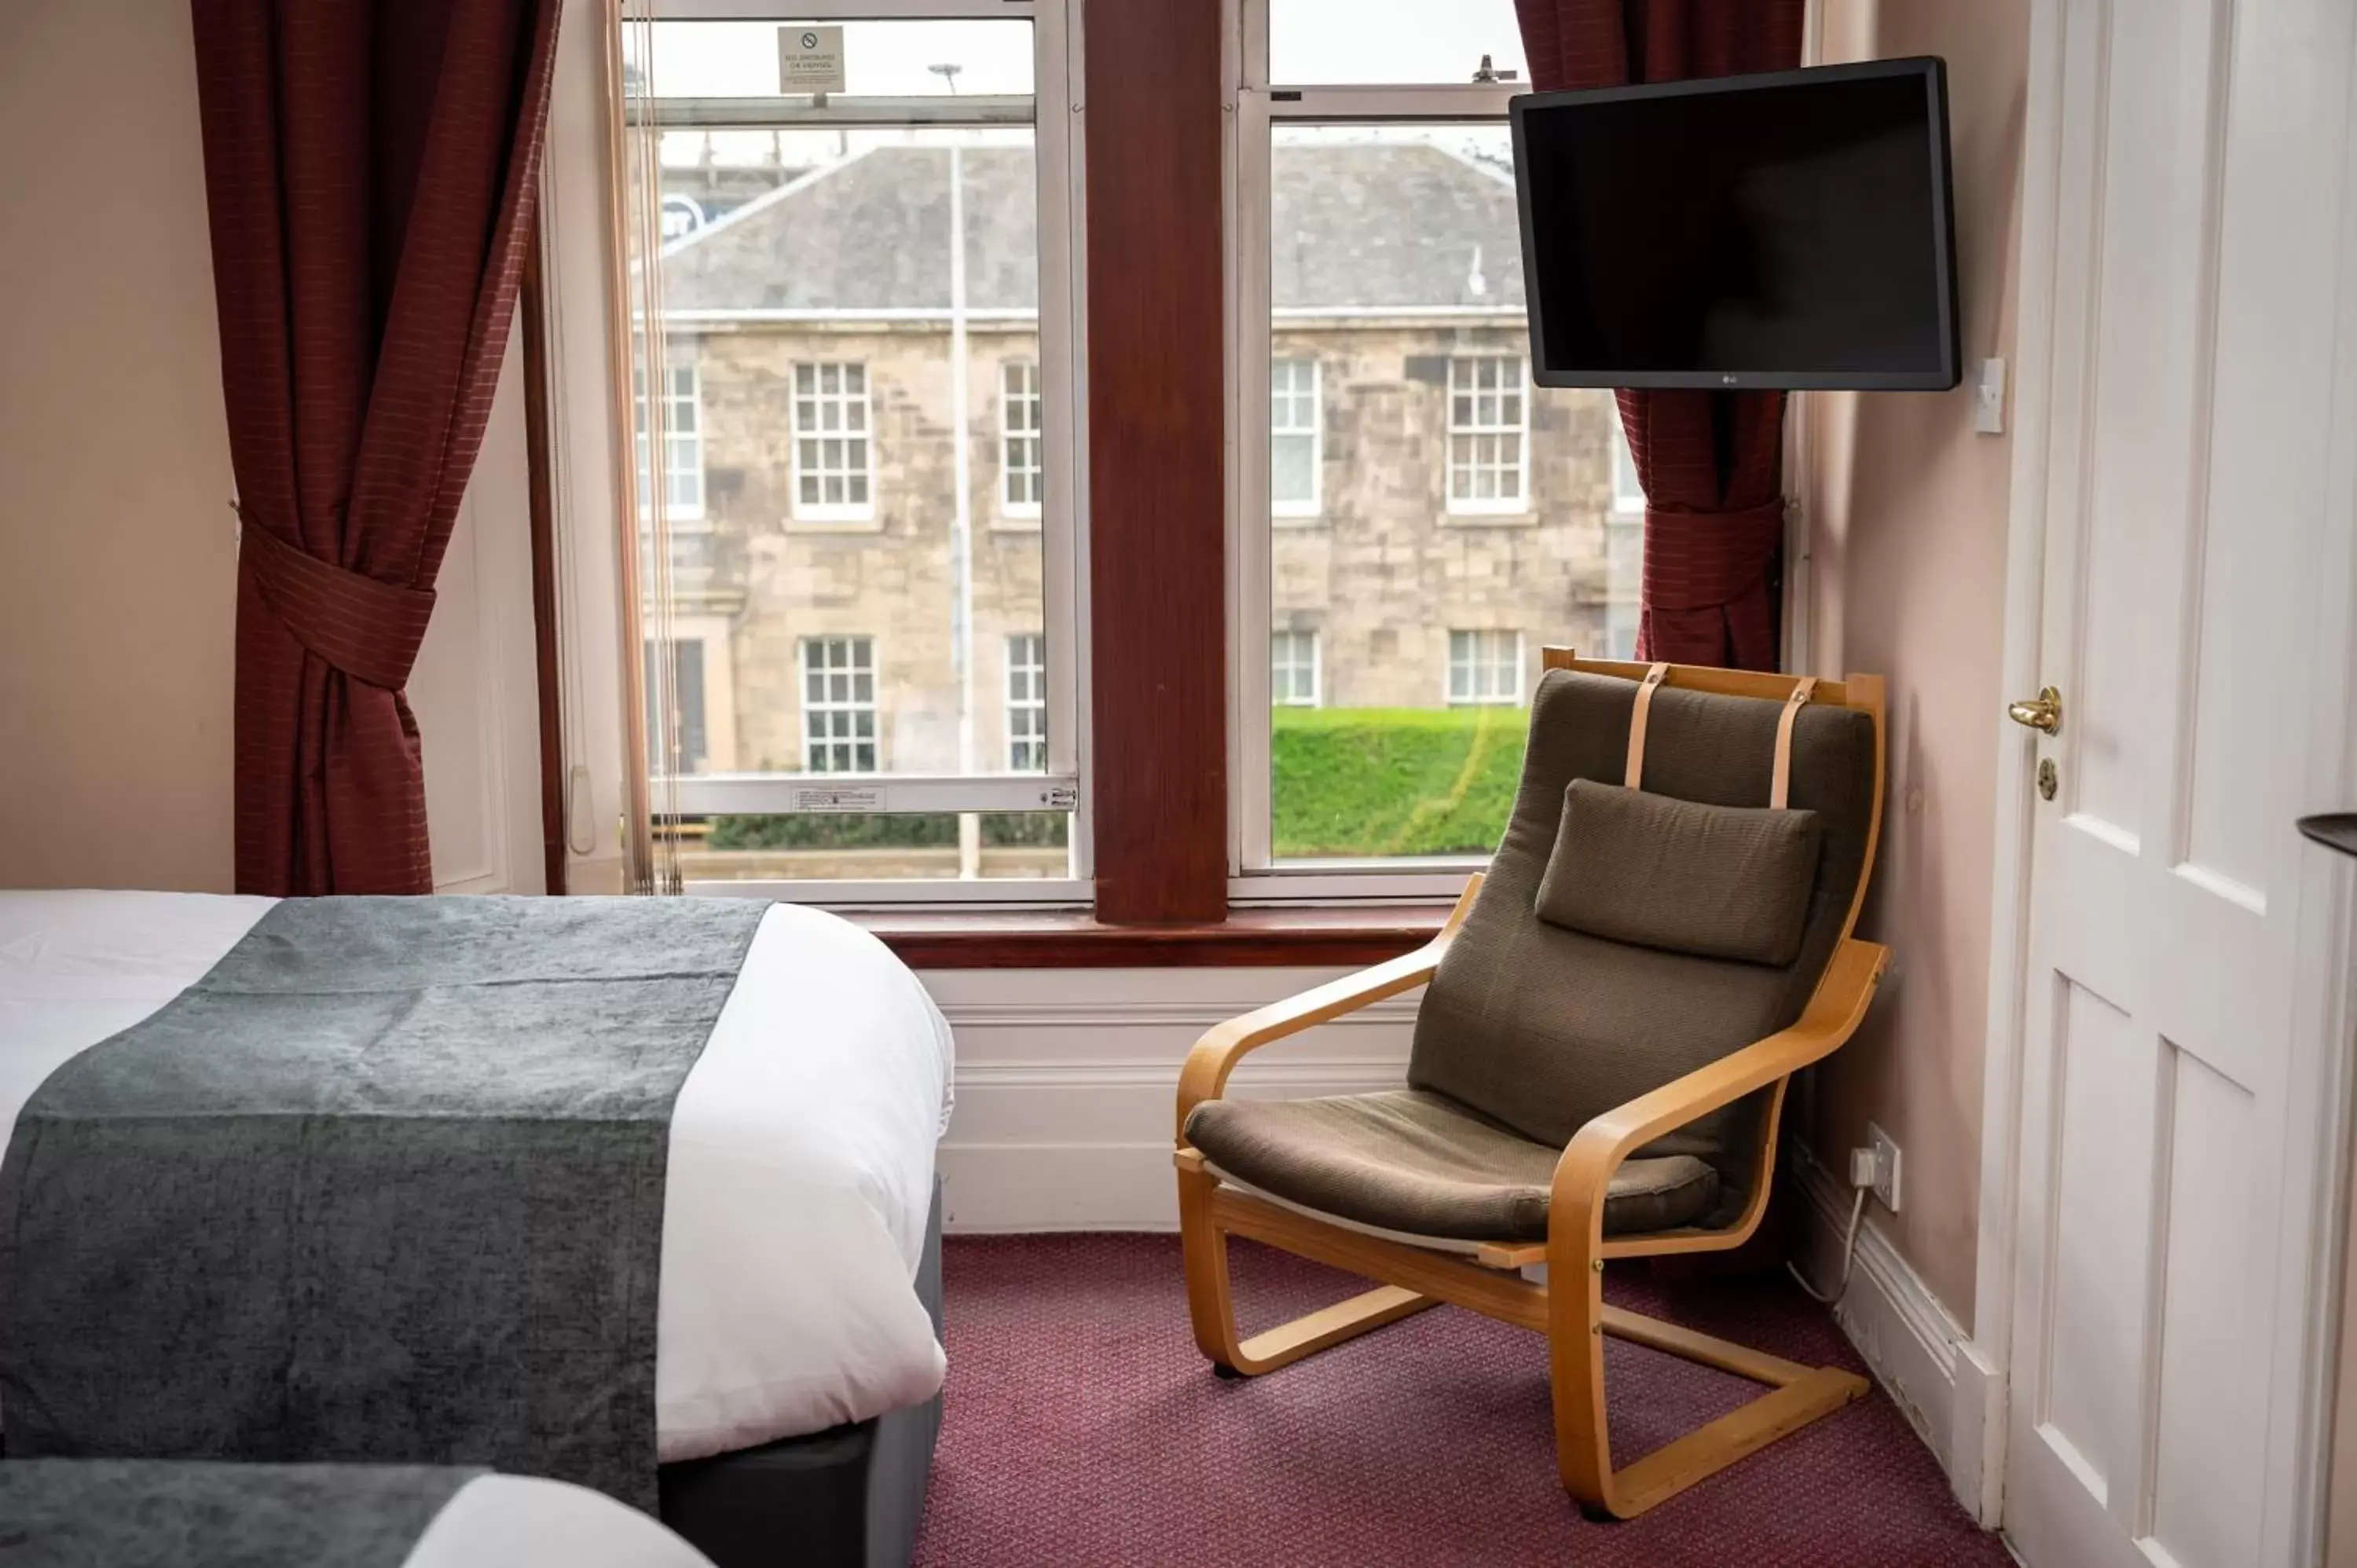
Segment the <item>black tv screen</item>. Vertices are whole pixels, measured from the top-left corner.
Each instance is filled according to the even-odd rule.
[[[1535,382],[1546,386],[1948,389],[1959,381],[1944,67],[1939,59],[1922,58],[1636,87],[1523,95],[1511,103]]]

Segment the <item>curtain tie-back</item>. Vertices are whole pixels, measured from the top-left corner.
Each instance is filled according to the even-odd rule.
[[[404,687],[421,647],[436,599],[434,591],[385,583],[319,559],[287,541],[241,508],[241,566],[251,572],[274,618],[304,647],[348,677],[396,693]]]
[[[1753,595],[1764,598],[1767,569],[1781,549],[1784,529],[1783,502],[1775,499],[1754,507],[1720,512],[1646,510],[1642,572],[1645,603],[1667,610],[1699,610],[1730,605]]]

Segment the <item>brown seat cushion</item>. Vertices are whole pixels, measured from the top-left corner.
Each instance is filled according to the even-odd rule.
[[[1535,905],[1572,780],[1622,783],[1634,682],[1585,672],[1553,671],[1537,686],[1517,800],[1480,893],[1420,1004],[1407,1079],[1538,1143],[1561,1147],[1591,1119],[1785,1026],[1796,1019],[1829,961],[1863,870],[1873,814],[1877,732],[1868,714],[1826,705],[1804,706],[1794,718],[1789,806],[1815,812],[1823,841],[1799,954],[1781,967],[1711,958],[1615,941],[1540,920]],[[1642,788],[1648,792],[1710,805],[1760,808],[1768,802],[1781,703],[1663,686],[1651,705]],[[1762,1105],[1757,1096],[1677,1130],[1641,1150],[1646,1155],[1692,1155],[1721,1175],[1717,1223],[1745,1200],[1757,1145]]]
[[[1436,1093],[1404,1090],[1351,1096],[1287,1100],[1216,1100],[1200,1104],[1188,1119],[1186,1139],[1224,1174],[1290,1202],[1364,1225],[1416,1235],[1467,1240],[1533,1241],[1545,1239],[1551,1177],[1562,1150],[1525,1139]],[[1713,1208],[1720,1183],[1711,1166],[1689,1156],[1627,1161],[1609,1188],[1604,1224],[1607,1234],[1662,1230],[1687,1223]]]
[[[1575,778],[1568,787],[1556,838],[1534,904],[1539,918],[1555,925],[1608,940],[1714,958],[1781,966],[1797,957],[1805,927],[1820,850],[1820,832],[1814,811],[1710,805]]]

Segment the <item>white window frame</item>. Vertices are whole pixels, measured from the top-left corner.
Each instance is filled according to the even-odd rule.
[[[1611,509],[1605,521],[1607,546],[1607,596],[1605,604],[1606,656],[1631,658],[1641,616],[1642,532],[1647,502],[1617,409],[1611,423],[1613,455],[1613,489]],[[1623,557],[1633,561],[1639,578],[1623,591],[1615,588],[1614,567]],[[1789,461],[1786,472],[1801,473],[1803,464]],[[1804,394],[1794,399],[1795,410],[1804,402]]]
[[[865,777],[874,770],[857,768],[856,748],[863,744],[872,751],[879,771],[884,762],[880,718],[881,669],[875,635],[859,631],[803,634],[796,639],[796,685],[804,775],[832,780],[846,776]],[[864,673],[868,681],[867,697],[861,701],[854,688],[838,696],[829,689],[813,697],[812,680],[855,682]],[[834,734],[834,714],[864,715],[868,720],[866,736]],[[853,768],[832,767],[832,753],[838,747],[854,747]],[[819,734],[821,718],[828,720],[825,734]],[[815,667],[812,661],[814,652],[824,656]],[[834,657],[838,647],[844,655],[841,663]]]
[[[1526,650],[1523,631],[1519,628],[1448,628],[1442,675],[1442,697],[1448,707],[1520,706],[1525,699],[1525,668]],[[1458,694],[1458,642],[1460,638],[1469,639],[1472,654],[1465,667],[1477,677],[1471,684],[1478,689],[1481,671],[1496,669],[1502,661],[1485,655],[1485,639],[1511,639],[1511,690],[1470,695]]]
[[[1646,498],[1627,438],[1625,430],[1616,409],[1611,422],[1613,492],[1611,511],[1615,518],[1641,518],[1646,509]]]
[[[1529,468],[1532,387],[1526,356],[1468,349],[1451,353],[1448,360],[1445,420],[1444,500],[1446,512],[1452,517],[1522,517],[1534,511],[1529,491]],[[1474,441],[1497,440],[1511,436],[1515,441],[1516,457],[1512,465],[1476,462],[1469,471],[1512,475],[1515,491],[1512,496],[1483,497],[1458,495],[1458,477],[1469,469],[1458,460],[1459,438]],[[1502,373],[1494,387],[1458,386],[1460,368],[1479,376],[1478,365],[1502,364],[1510,360],[1517,366],[1513,394],[1518,416],[1514,423],[1480,420],[1478,410],[1482,398],[1504,399],[1509,391]],[[1460,396],[1473,399],[1478,413],[1472,423],[1459,424],[1456,409]]]
[[[874,423],[872,368],[865,360],[794,360],[789,369],[790,512],[794,522],[873,522],[877,516],[877,435]],[[837,467],[805,468],[804,443],[823,443],[831,440],[857,445],[861,461]],[[862,481],[866,499],[860,501],[804,500],[804,478],[817,478],[823,489],[828,478],[841,478],[846,495],[854,478]],[[822,412],[831,403],[842,411],[835,428],[829,428],[822,417],[817,426],[806,428],[803,422],[805,404]],[[835,371],[836,387],[831,391],[823,386],[828,371]],[[860,383],[856,394],[846,385],[856,370]],[[810,371],[812,386],[808,393],[803,391],[804,371]]]
[[[1000,362],[998,400],[999,427],[999,478],[997,492],[999,516],[1011,520],[1035,522],[1042,515],[1040,499],[1045,490],[1043,410],[1038,361],[1031,360],[1008,360]],[[1028,501],[1016,499],[1012,493],[1017,475],[1028,476],[1032,496]],[[1028,409],[1028,424],[1018,425],[1014,416],[1018,408]],[[1028,451],[1028,464],[1015,461],[1018,449]],[[1028,384],[1020,389],[1014,384],[1018,375]]]
[[[1322,514],[1323,406],[1323,361],[1314,355],[1285,354],[1273,358],[1271,365],[1272,392],[1269,422],[1272,517],[1291,520],[1315,519]],[[1309,448],[1309,493],[1306,499],[1280,499],[1274,496],[1274,445],[1279,437],[1307,438]],[[1309,408],[1308,424],[1278,426],[1275,416],[1275,367],[1280,364],[1307,366],[1309,372],[1307,392]],[[1299,399],[1303,389],[1287,388],[1287,399]]]
[[[665,370],[674,384],[666,386],[659,410],[646,397],[644,368],[633,368],[633,460],[642,481],[639,489],[641,517],[652,514],[654,484],[662,483],[665,522],[674,527],[705,521],[707,491],[705,474],[700,362],[683,352],[675,360],[667,349]],[[694,474],[695,500],[683,505],[672,499],[670,484],[674,472]],[[683,403],[692,415],[688,429],[682,430],[676,415]],[[660,443],[664,461],[659,473],[652,461],[653,449]],[[674,464],[673,457],[683,449],[692,454],[692,464]],[[683,375],[687,388],[683,393],[675,381]]]
[[[1042,421],[1042,606],[1049,662],[1047,693],[1049,758],[1045,773],[979,772],[972,775],[731,773],[664,780],[677,811],[694,815],[830,811],[910,812],[1071,811],[1071,874],[1061,878],[690,881],[689,893],[759,897],[855,910],[932,904],[1008,908],[1086,907],[1093,893],[1093,806],[1088,788],[1090,670],[1082,595],[1088,573],[1085,411],[1085,143],[1082,0],[651,0],[654,19],[799,21],[959,18],[1028,19],[1034,23],[1034,99],[937,97],[888,102],[894,121],[946,125],[1030,124],[1034,127],[1040,243],[1037,330]],[[658,108],[664,124],[749,127],[875,124],[878,100],[828,102],[792,99],[671,101]]]
[[[1004,716],[1006,767],[1013,773],[1044,772],[1047,733],[1046,659],[1045,633],[1037,631],[1007,634],[1004,640]],[[1017,747],[1032,748],[1040,756],[1040,764],[1035,767],[1019,759]]]
[[[1266,0],[1222,0],[1228,249],[1224,260],[1228,339],[1227,446],[1232,456],[1228,500],[1228,618],[1233,639],[1230,660],[1230,895],[1237,906],[1420,901],[1453,897],[1487,856],[1275,862],[1272,842],[1271,716],[1272,545],[1278,525],[1272,501],[1266,433],[1272,406],[1273,349],[1276,328],[1267,257],[1270,252],[1271,131],[1283,124],[1418,120],[1506,122],[1508,102],[1524,84],[1358,86],[1270,82]],[[1524,313],[1483,306],[1460,312],[1466,326],[1522,324]],[[1347,324],[1329,312],[1306,312],[1283,322],[1288,334]]]
[[[1272,632],[1270,641],[1272,706],[1315,708],[1323,706],[1322,658],[1322,634],[1315,629],[1277,628]],[[1277,647],[1281,640],[1295,648],[1306,641],[1308,655],[1306,664],[1309,678],[1307,696],[1282,696],[1277,694]],[[1302,668],[1302,661],[1287,660],[1287,667],[1297,670]]]

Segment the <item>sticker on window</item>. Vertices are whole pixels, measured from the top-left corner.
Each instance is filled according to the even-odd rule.
[[[788,95],[834,93],[845,91],[844,29],[839,26],[789,26],[779,28],[780,92]]]

